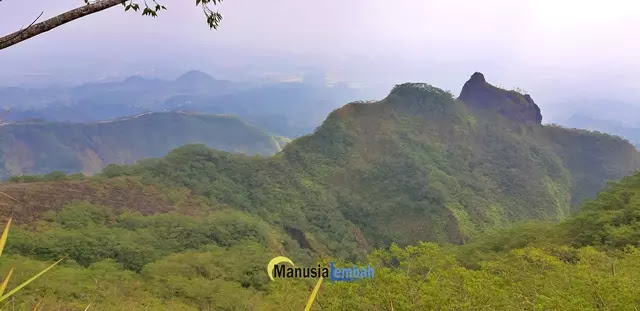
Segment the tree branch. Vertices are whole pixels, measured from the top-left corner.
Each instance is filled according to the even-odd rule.
[[[6,40],[1,40],[4,41],[9,41],[14,38],[17,37],[25,31],[34,25],[39,19],[43,14],[45,12],[41,12],[37,18],[28,26],[25,28],[15,32],[14,33],[7,36],[3,37],[3,39],[6,38]],[[0,0],[1,3],[2,0]]]
[[[62,25],[77,19],[109,8],[117,5],[122,4],[123,0],[100,0],[69,11],[39,23],[31,25],[26,28],[15,32],[0,38],[0,50],[4,49],[43,33]]]

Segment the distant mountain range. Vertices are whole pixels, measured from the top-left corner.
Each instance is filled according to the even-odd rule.
[[[118,82],[98,83],[85,84],[77,87],[54,87],[39,89],[29,89],[17,87],[0,88],[0,108],[13,108],[7,121],[20,121],[38,119],[63,122],[90,122],[116,118],[148,112],[154,112],[178,110],[188,110],[207,113],[236,115],[249,122],[279,135],[293,137],[310,133],[319,125],[327,114],[347,102],[364,97],[360,91],[342,84],[330,86],[321,79],[310,79],[294,82],[269,83],[265,84],[234,82],[216,79],[205,73],[198,71],[190,71],[171,81],[134,76]]]
[[[0,125],[0,179],[5,179],[13,175],[48,173],[52,171],[62,171],[66,173],[79,173],[92,174],[99,171],[107,164],[128,164],[146,158],[163,156],[171,150],[186,144],[198,143],[221,150],[248,154],[270,155],[279,152],[288,140],[284,138],[272,135],[233,116],[207,115],[183,112],[167,112],[163,113],[146,113],[132,117],[89,123],[63,123],[34,121],[18,123],[7,123]]]

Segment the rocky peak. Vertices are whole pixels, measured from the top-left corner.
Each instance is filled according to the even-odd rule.
[[[528,94],[521,94],[515,91],[505,90],[494,86],[486,82],[484,75],[476,71],[464,85],[458,99],[462,101],[469,106],[484,109],[495,111],[513,120],[525,123],[535,123],[540,124],[542,120],[542,116],[539,108]]]
[[[483,74],[479,72],[475,72],[470,78],[467,83],[475,84],[476,83],[487,83]]]

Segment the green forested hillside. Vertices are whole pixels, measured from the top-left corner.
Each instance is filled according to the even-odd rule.
[[[269,280],[264,269],[269,259],[276,255],[289,255],[300,265],[312,265],[314,256],[301,248],[281,230],[243,212],[233,211],[206,200],[200,205],[190,205],[187,191],[165,196],[156,194],[158,200],[174,200],[177,208],[169,213],[144,215],[133,210],[126,211],[110,208],[106,200],[102,206],[86,203],[73,203],[43,215],[39,222],[17,226],[9,240],[9,256],[0,257],[0,273],[5,276],[10,266],[20,272],[10,284],[10,288],[47,265],[47,261],[68,253],[72,257],[18,294],[11,304],[16,310],[29,310],[39,302],[44,307],[66,310],[82,309],[90,303],[93,310],[302,310],[316,280],[287,279]],[[640,234],[637,214],[640,208],[640,172],[610,185],[593,200],[587,201],[577,215],[560,223],[530,222],[478,236],[471,243],[461,246],[418,242],[415,246],[401,247],[393,244],[388,248],[373,251],[362,263],[375,266],[375,277],[371,280],[342,283],[324,282],[312,310],[536,310],[634,310],[640,307],[637,275],[640,271]],[[94,183],[113,186],[124,182],[127,189],[149,186],[113,179]],[[351,264],[334,257],[320,257],[318,263],[336,260],[345,265]],[[191,215],[184,214],[188,206]]]
[[[279,152],[286,141],[268,134],[236,118],[227,116],[205,115],[177,112],[169,113],[152,113],[110,121],[77,124],[67,123],[32,122],[2,125],[0,129],[0,179],[5,179],[13,175],[32,174],[44,174],[53,171],[92,174],[98,172],[107,164],[128,164],[144,158],[164,156],[170,150],[189,143],[201,143],[213,148],[233,152],[268,155]]]
[[[422,243],[404,248],[393,246],[387,250],[373,252],[368,261],[379,268],[372,282],[344,283],[327,286],[320,299],[324,310],[373,310],[380,309],[389,310],[392,303],[395,310],[518,310],[635,310],[640,308],[640,291],[635,284],[640,270],[640,237],[638,213],[640,209],[640,172],[608,186],[596,199],[587,201],[577,215],[559,224],[545,223],[528,223],[480,237],[474,242],[465,246],[443,247],[430,243]]]
[[[325,283],[314,308],[318,310],[451,310],[468,309],[525,310],[621,310],[638,306],[634,286],[638,254],[637,215],[640,174],[625,178],[594,197],[609,181],[633,174],[639,154],[627,141],[608,135],[541,125],[539,111],[531,97],[493,87],[476,73],[467,84],[460,99],[427,84],[404,84],[396,86],[386,98],[376,103],[351,103],[333,112],[313,134],[292,141],[279,153],[270,157],[234,154],[196,145],[183,146],[158,159],[141,161],[134,165],[109,165],[96,177],[15,178],[12,183],[0,185],[0,203],[4,217],[14,216],[17,225],[8,242],[7,255],[0,258],[0,274],[15,266],[24,278],[64,254],[70,255],[64,264],[21,293],[17,305],[26,309],[43,299],[45,304],[64,310],[83,309],[89,301],[96,310],[302,310],[315,280],[269,280],[264,270],[269,258],[284,254],[301,266],[330,261],[371,263],[377,271],[372,282]]]
[[[199,194],[257,215],[272,222],[299,229],[334,254],[353,249],[365,250],[372,246],[385,246],[392,242],[407,244],[420,240],[462,243],[472,234],[527,219],[559,220],[568,217],[573,207],[602,188],[607,180],[614,180],[631,173],[638,164],[639,153],[626,140],[602,134],[540,125],[535,107],[523,106],[516,120],[509,118],[517,108],[510,107],[507,114],[495,113],[493,107],[479,106],[454,99],[449,93],[425,84],[404,84],[396,87],[387,98],[375,103],[351,103],[333,112],[313,134],[293,141],[278,155],[267,158],[254,158],[233,155],[193,145],[174,150],[164,159],[106,172],[115,175],[139,175],[147,182],[189,187]],[[513,96],[525,96],[503,90],[505,105],[514,105]],[[500,94],[500,90],[483,81],[483,87],[495,89]],[[532,115],[531,122],[522,119]],[[492,102],[502,100],[496,96]]]

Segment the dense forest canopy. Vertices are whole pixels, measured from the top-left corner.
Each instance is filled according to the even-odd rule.
[[[319,259],[301,248],[281,230],[245,213],[222,208],[212,211],[207,209],[216,204],[206,201],[204,211],[191,207],[187,216],[176,211],[163,214],[144,215],[134,211],[114,212],[113,208],[86,203],[70,203],[60,210],[48,212],[36,223],[21,226],[10,239],[9,256],[0,258],[3,274],[10,265],[28,275],[41,269],[58,254],[68,252],[72,257],[19,295],[16,305],[20,310],[40,302],[64,310],[83,308],[89,300],[97,310],[158,309],[183,310],[301,310],[313,284],[311,281],[288,279],[269,281],[263,266],[273,255],[287,253],[300,263],[331,260],[325,257]],[[443,245],[421,242],[412,246],[401,247],[393,244],[388,248],[374,251],[363,261],[375,267],[376,275],[371,281],[344,283],[325,282],[317,299],[315,310],[392,310],[440,309],[455,310],[462,306],[468,309],[527,310],[549,309],[560,310],[633,310],[638,307],[636,276],[640,272],[638,242],[638,210],[640,206],[640,172],[610,185],[593,200],[586,201],[577,215],[560,223],[532,222],[478,236],[473,242],[463,246]],[[187,201],[184,194],[171,196],[182,206]],[[206,217],[196,215],[205,212]]]

